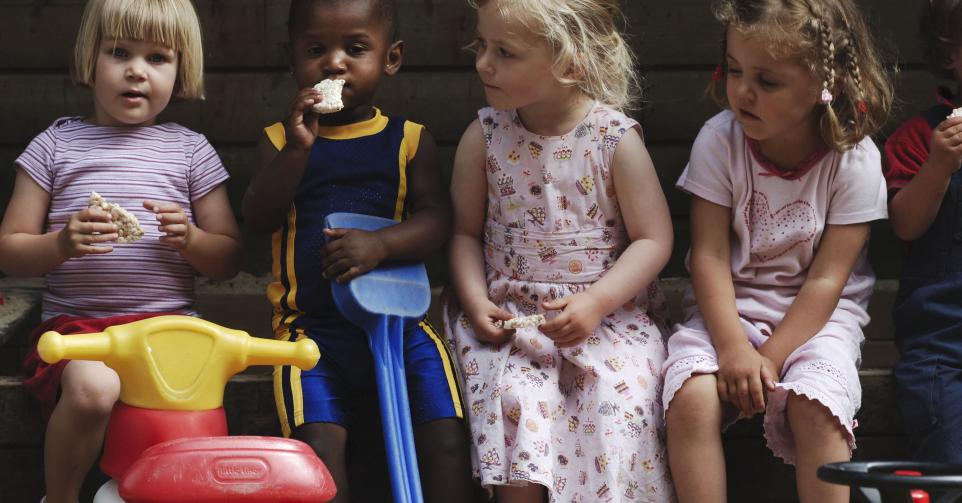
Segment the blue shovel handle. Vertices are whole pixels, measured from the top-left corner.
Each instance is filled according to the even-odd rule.
[[[424,502],[421,489],[410,412],[403,355],[403,337],[404,319],[392,316],[385,316],[383,326],[370,334],[370,344],[374,359],[385,444],[392,477],[392,490],[396,502],[415,503]]]
[[[404,353],[403,320],[397,319],[388,319],[388,326],[393,320],[395,327],[393,333],[401,335],[388,338],[388,342],[391,346],[391,355],[393,359],[395,374],[394,384],[396,401],[399,412],[395,417],[399,425],[403,447],[402,452],[405,458],[410,488],[410,493],[416,502],[424,502],[420,482],[416,451],[407,385],[405,368]]]
[[[399,503],[419,503],[423,502],[411,420],[404,360],[404,325],[406,319],[418,319],[424,316],[430,304],[430,287],[424,265],[420,263],[389,263],[381,266],[345,284],[331,282],[334,300],[340,312],[351,322],[361,327],[367,332],[374,360],[383,430],[395,501]],[[328,228],[355,228],[372,231],[398,223],[392,220],[373,216],[344,213],[332,213],[324,220]]]

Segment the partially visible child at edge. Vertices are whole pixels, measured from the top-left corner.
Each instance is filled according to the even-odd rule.
[[[50,329],[65,333],[99,332],[108,327],[163,313],[193,314],[195,273],[222,279],[235,275],[239,267],[240,238],[224,185],[229,175],[205,137],[175,123],[159,123],[157,117],[173,98],[194,99],[203,98],[203,66],[200,25],[192,4],[186,0],[147,0],[135,4],[122,0],[90,0],[85,7],[74,51],[72,71],[76,83],[92,88],[93,112],[89,117],[62,117],[36,137],[16,161],[15,187],[0,229],[0,267],[6,275],[47,277],[42,310],[43,324],[29,337],[30,351],[25,362],[27,391],[39,399],[44,418],[48,418],[44,447],[47,503],[76,502],[83,479],[99,453],[108,417],[120,391],[117,374],[102,363],[78,360],[47,365],[39,360],[35,346],[40,334]],[[133,243],[117,244],[117,228],[107,212],[87,205],[92,190],[133,213],[140,220],[145,236]]]
[[[450,266],[456,297],[445,307],[445,332],[459,355],[472,433],[475,476],[501,501],[674,501],[665,455],[660,373],[666,354],[662,331],[664,303],[655,282],[671,253],[672,229],[668,208],[637,122],[620,111],[632,105],[639,91],[633,56],[617,28],[622,19],[615,0],[482,0],[477,3],[476,65],[488,104],[463,134],[456,155],[451,192],[454,199],[455,228],[450,250]],[[503,329],[496,322],[544,312],[548,321],[539,327]]]
[[[725,501],[726,475],[720,431],[737,419],[764,413],[764,436],[774,455],[795,466],[800,501],[822,503],[848,501],[849,488],[818,481],[815,469],[824,463],[849,460],[854,446],[854,417],[862,399],[857,367],[874,277],[865,255],[870,222],[887,217],[880,153],[869,137],[886,121],[893,92],[879,61],[868,28],[853,0],[720,0],[714,6],[715,17],[725,26],[722,60],[709,89],[725,110],[705,123],[693,145],[689,163],[677,186],[692,195],[690,267],[692,286],[684,298],[684,322],[676,326],[668,344],[664,389],[670,464],[680,502]]]
[[[392,259],[423,259],[447,242],[450,224],[450,205],[444,189],[434,141],[422,125],[384,114],[371,104],[382,77],[397,74],[402,62],[403,42],[398,39],[396,6],[393,0],[293,0],[288,25],[292,74],[298,89],[287,119],[266,128],[258,146],[257,170],[243,201],[244,221],[255,231],[273,232],[274,281],[267,292],[274,307],[274,327],[277,338],[288,341],[307,336],[317,342],[323,355],[316,368],[303,373],[289,366],[275,369],[275,397],[284,434],[309,443],[328,466],[338,488],[336,502],[346,502],[365,487],[349,487],[345,456],[347,439],[378,418],[374,367],[365,332],[340,315],[331,296],[330,281],[346,282]],[[419,462],[426,502],[468,501],[471,489],[463,412],[452,361],[439,335],[425,319],[405,327],[405,360]],[[375,232],[324,228],[324,217],[337,210],[397,219],[400,224]],[[311,107],[323,99],[313,86],[324,79],[344,79],[343,111],[319,116]]]
[[[947,118],[954,108],[960,106],[957,91],[962,78],[962,0],[933,0],[921,2],[919,33],[925,59],[936,76],[955,83],[955,91],[942,87],[938,89],[936,104],[908,121],[889,137],[885,145],[886,179],[888,183],[890,219],[896,235],[910,244],[903,266],[894,314],[896,343],[901,355],[894,369],[898,387],[899,404],[910,439],[914,459],[962,464],[962,340],[958,337],[962,326],[962,252],[956,237],[962,228],[962,220],[956,216],[962,182],[959,170],[962,159],[962,118]]]

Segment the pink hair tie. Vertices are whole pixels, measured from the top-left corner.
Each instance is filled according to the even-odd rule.
[[[820,103],[827,105],[832,103],[833,97],[832,93],[827,89],[822,89],[820,97]]]
[[[712,77],[712,81],[717,83],[723,79],[724,73],[721,62],[719,63],[714,70]]]
[[[860,113],[865,114],[869,113],[868,112],[868,108],[866,103],[864,100],[860,100],[857,104],[857,109]]]

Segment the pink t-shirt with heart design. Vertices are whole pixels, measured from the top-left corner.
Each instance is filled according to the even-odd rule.
[[[688,166],[677,182],[678,188],[713,203],[732,208],[731,268],[739,314],[750,319],[777,322],[784,316],[804,282],[819,245],[826,224],[841,225],[867,222],[887,217],[886,189],[882,174],[880,153],[870,138],[864,138],[853,148],[842,153],[826,150],[813,155],[794,176],[781,176],[755,149],[730,111],[726,110],[709,120],[701,130],[693,146]],[[865,310],[875,280],[864,249],[843,292],[838,308],[856,317],[862,326],[869,320]],[[692,299],[688,299],[685,309],[697,309]]]

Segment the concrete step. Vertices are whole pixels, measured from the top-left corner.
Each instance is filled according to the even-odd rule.
[[[3,474],[0,478],[0,494],[4,495],[3,501],[36,501],[42,488],[42,430],[36,408],[21,387],[19,377],[0,377],[0,468]],[[761,418],[754,419],[736,424],[725,433],[726,459],[729,470],[729,500],[733,502],[796,502],[793,468],[770,455],[762,437]],[[856,459],[896,459],[906,457],[905,440],[898,413],[894,409],[894,385],[890,371],[862,371],[864,402],[858,418]],[[279,435],[279,425],[275,412],[270,374],[262,372],[238,375],[232,378],[224,395],[230,433],[236,435]]]
[[[42,427],[35,406],[22,389],[20,377],[15,376],[23,350],[22,336],[39,321],[39,294],[43,282],[6,279],[0,280],[0,290],[7,301],[0,308],[0,341],[7,341],[0,348],[0,474],[0,501],[36,501],[42,488]],[[868,340],[863,351],[864,365],[860,375],[863,387],[863,406],[858,416],[860,426],[856,431],[859,446],[855,459],[892,459],[905,457],[905,438],[895,399],[894,382],[890,368],[896,357],[892,340],[890,315],[897,288],[895,281],[879,281],[870,309],[873,319],[866,331]],[[729,474],[729,500],[735,502],[796,502],[793,469],[771,456],[761,435],[761,420],[756,419],[735,424],[724,436]],[[242,274],[234,280],[223,282],[198,281],[198,311],[211,321],[261,337],[272,337],[270,322],[271,309],[264,295],[269,278]],[[258,368],[232,378],[224,395],[230,433],[248,435],[278,435],[279,427],[274,405],[270,369]],[[661,282],[676,320],[682,294],[688,283],[687,279],[671,278]],[[440,329],[440,289],[436,289],[430,318]]]

